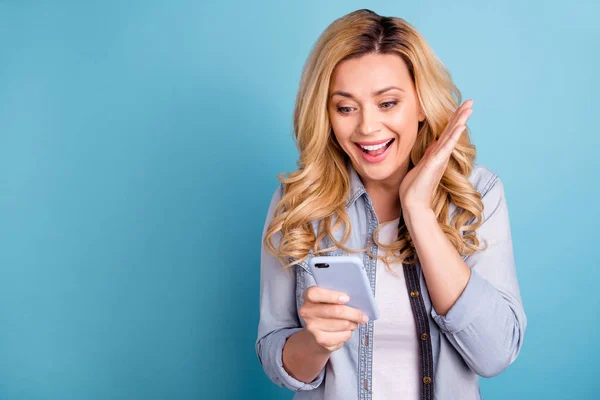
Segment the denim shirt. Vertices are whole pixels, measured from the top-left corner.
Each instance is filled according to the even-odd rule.
[[[478,376],[490,378],[497,375],[514,362],[522,347],[527,321],[521,299],[515,266],[507,205],[502,182],[496,174],[481,164],[475,164],[469,180],[481,195],[484,206],[482,225],[476,231],[482,248],[487,241],[487,247],[463,258],[472,271],[465,289],[446,315],[438,315],[432,305],[420,264],[404,264],[404,272],[421,353],[419,365],[414,366],[420,370],[420,390],[422,399],[464,400],[481,399]],[[308,268],[312,250],[306,260],[296,263],[290,270],[283,270],[279,261],[262,246],[260,281],[260,315],[256,345],[257,356],[267,376],[276,384],[297,392],[293,399],[368,400],[372,399],[372,370],[378,366],[373,363],[373,336],[374,320],[359,326],[342,348],[332,353],[326,365],[312,382],[302,382],[293,377],[283,368],[282,351],[288,337],[306,326],[298,311],[303,303],[302,295],[305,289],[316,284]],[[355,249],[368,247],[376,255],[377,247],[371,236],[379,223],[371,199],[354,167],[348,162],[347,166],[351,181],[351,189],[346,204],[346,210],[351,220],[352,232],[346,245]],[[361,258],[374,294],[376,279],[376,260],[366,252],[347,254]],[[263,231],[263,238],[282,194],[283,186],[279,185],[273,194]],[[333,250],[324,255],[348,255],[342,250]],[[273,238],[273,244],[277,247],[281,238],[280,231]],[[334,232],[335,240],[340,240],[343,233],[341,228]],[[456,208],[451,202],[449,206],[448,222]],[[332,246],[331,238],[326,240],[318,249]],[[313,230],[317,231],[319,221],[313,221]]]

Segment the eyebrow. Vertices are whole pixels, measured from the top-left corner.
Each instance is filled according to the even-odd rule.
[[[377,96],[382,94],[387,91],[394,89],[401,90],[399,91],[403,91],[405,90],[395,86],[390,86],[379,90],[377,90],[371,93],[372,96]],[[330,96],[331,99],[334,95],[340,95],[344,97],[350,98],[354,98],[355,97],[351,94],[347,92],[339,91],[334,91]]]

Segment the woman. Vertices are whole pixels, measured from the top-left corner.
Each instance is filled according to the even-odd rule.
[[[264,228],[261,261],[260,314],[256,351],[265,372],[273,382],[298,392],[295,399],[481,399],[478,376],[493,377],[507,368],[520,353],[527,324],[516,274],[507,207],[502,181],[491,170],[475,162],[475,146],[471,144],[466,123],[472,112],[473,101],[461,102],[461,94],[422,36],[403,19],[384,17],[363,8],[334,21],[319,38],[304,68],[296,103],[294,125],[300,157],[298,171],[277,178],[282,182],[273,195]],[[345,255],[361,256],[381,315],[377,321],[368,321],[359,310],[345,305],[347,295],[317,287],[306,265],[313,255]]]

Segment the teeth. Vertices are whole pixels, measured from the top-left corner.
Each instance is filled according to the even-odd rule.
[[[390,139],[386,142],[382,143],[378,145],[365,146],[361,145],[362,148],[366,150],[372,151],[380,149],[387,145],[392,139]]]

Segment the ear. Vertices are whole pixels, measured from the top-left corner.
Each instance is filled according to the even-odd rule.
[[[418,108],[419,106],[419,111],[418,116],[419,122],[423,122],[425,119],[425,115],[422,107],[420,103],[419,102]]]

